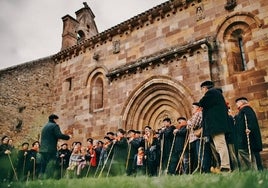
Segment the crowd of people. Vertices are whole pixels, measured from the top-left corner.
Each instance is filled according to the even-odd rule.
[[[86,144],[77,141],[68,146],[67,142],[59,146],[57,144],[59,139],[68,140],[72,137],[62,133],[57,122],[59,118],[56,114],[49,115],[49,120],[42,130],[40,142],[36,141],[31,144],[24,142],[18,152],[11,144],[12,139],[7,136],[2,136],[2,142],[0,146],[0,167],[1,165],[0,178],[1,182],[6,181],[18,180],[25,181],[41,178],[105,177],[118,175],[137,176],[143,175],[147,176],[174,175],[201,173],[223,173],[235,171],[254,170],[263,170],[262,160],[260,156],[262,149],[262,142],[260,130],[255,112],[250,106],[247,98],[241,97],[235,100],[239,112],[233,116],[229,113],[230,109],[222,94],[222,90],[214,87],[213,81],[206,81],[201,84],[201,89],[204,94],[200,101],[192,103],[192,115],[190,118],[182,117],[178,117],[174,125],[170,118],[166,117],[161,128],[155,130],[151,126],[146,125],[143,130],[129,130],[119,129],[115,132],[107,132],[101,140],[97,140],[93,138],[88,138]]]

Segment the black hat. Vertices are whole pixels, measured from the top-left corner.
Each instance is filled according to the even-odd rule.
[[[118,129],[118,132],[122,133],[120,134],[125,134],[126,132],[122,129]]]
[[[201,88],[204,87],[204,86],[209,88],[214,87],[214,83],[211,81],[206,81],[202,82],[200,86]]]
[[[93,143],[93,139],[92,138],[88,138],[87,141],[88,142]]]
[[[39,141],[34,141],[32,144],[32,148],[37,142],[40,146],[40,142]]]
[[[107,132],[106,135],[110,135],[114,136],[116,134],[112,132]]]
[[[22,146],[27,145],[29,146],[29,143],[28,142],[24,142],[23,144],[22,142]]]
[[[199,107],[200,107],[200,103],[199,102],[195,102],[191,104]]]
[[[238,98],[234,101],[237,102],[240,100],[244,100],[248,101],[249,100],[245,97],[242,97]]]
[[[106,136],[104,136],[104,139],[106,139],[110,141],[111,141],[110,137]]]
[[[127,133],[129,134],[130,133],[135,133],[135,130],[131,129],[130,130],[129,129]]]
[[[176,121],[182,120],[186,121],[186,118],[184,117],[180,117],[176,119],[178,120]]]
[[[52,113],[49,117],[49,120],[59,119],[59,117],[57,115],[53,114]]]
[[[171,119],[167,117],[162,120],[170,123],[171,123]]]

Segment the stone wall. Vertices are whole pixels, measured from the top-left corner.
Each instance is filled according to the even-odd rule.
[[[0,99],[0,131],[1,135],[7,135],[13,138],[16,147],[26,141],[30,143],[39,139],[40,131],[41,127],[47,122],[47,118],[51,111],[53,91],[54,86],[53,82],[54,74],[54,64],[50,57],[48,57],[14,67],[8,68],[0,71],[0,88],[1,92]]]

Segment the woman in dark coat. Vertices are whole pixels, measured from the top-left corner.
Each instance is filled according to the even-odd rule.
[[[236,148],[238,151],[238,156],[241,170],[245,170],[250,169],[254,166],[252,164],[257,167],[258,170],[263,170],[262,159],[261,161],[260,152],[261,152],[263,148],[262,144],[262,140],[259,126],[257,118],[255,113],[253,109],[249,106],[248,101],[245,97],[241,97],[241,98],[236,99],[236,104],[239,110],[238,114],[235,117],[235,124],[237,128],[236,143],[237,143]],[[247,138],[247,133],[249,137],[249,141]],[[251,154],[251,156],[248,155]],[[251,161],[249,160],[252,159]]]
[[[160,143],[158,139],[155,134],[155,131],[151,129],[149,129],[144,136],[144,146],[145,150],[146,166],[146,174],[149,176],[157,176],[157,170],[159,166],[160,156]]]

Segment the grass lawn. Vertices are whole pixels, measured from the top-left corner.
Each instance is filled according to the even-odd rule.
[[[143,176],[135,177],[126,177],[120,176],[115,177],[87,178],[78,178],[68,179],[64,178],[59,180],[50,179],[46,180],[39,180],[24,182],[15,182],[8,184],[0,185],[1,188],[9,187],[18,188],[82,188],[86,187],[99,188],[177,188],[181,187],[194,188],[255,188],[268,188],[268,170],[264,170],[263,172],[250,171],[244,172],[236,172],[220,174],[197,174],[191,175],[169,176],[164,175],[160,177],[147,177]]]

